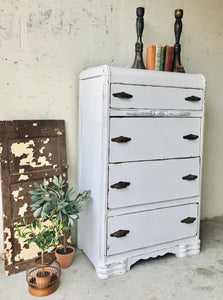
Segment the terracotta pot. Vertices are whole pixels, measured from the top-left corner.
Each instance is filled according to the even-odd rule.
[[[41,269],[37,271],[35,275],[36,283],[38,288],[41,289],[47,288],[51,280],[52,275],[52,271],[49,269],[44,269],[46,268],[42,269]],[[42,277],[43,273],[45,276]]]
[[[72,260],[75,252],[75,248],[71,246],[67,246],[66,248],[70,249],[68,253],[59,253],[57,252],[63,249],[64,249],[63,245],[62,247],[57,248],[55,252],[55,255],[62,269],[66,269],[66,268],[70,267],[71,263],[72,265]]]

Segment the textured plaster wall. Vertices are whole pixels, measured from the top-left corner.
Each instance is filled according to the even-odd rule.
[[[102,64],[107,64],[125,66],[132,64],[134,57],[134,45],[136,40],[135,25],[135,9],[139,6],[144,6],[146,10],[145,17],[145,26],[143,38],[145,48],[151,44],[159,43],[174,45],[174,36],[173,29],[175,8],[184,8],[183,31],[181,39],[182,49],[182,62],[187,72],[194,73],[203,73],[207,78],[205,142],[204,153],[204,160],[202,217],[211,217],[223,214],[223,188],[222,179],[223,159],[222,155],[223,141],[221,134],[223,127],[222,111],[223,107],[222,93],[223,45],[223,2],[219,0],[172,0],[168,1],[162,0],[73,0],[0,0],[0,120],[21,119],[65,119],[67,134],[67,152],[68,156],[70,184],[76,187],[77,163],[78,124],[78,73],[86,67]]]

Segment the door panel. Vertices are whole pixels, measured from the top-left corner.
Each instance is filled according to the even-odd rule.
[[[35,245],[30,245],[29,249],[22,239],[17,239],[14,232],[15,224],[21,222],[24,216],[28,222],[33,219],[33,214],[29,208],[31,202],[31,196],[28,191],[34,189],[34,182],[40,183],[45,178],[51,181],[53,175],[57,175],[61,174],[65,178],[67,178],[67,165],[65,135],[65,123],[61,120],[41,120],[21,121],[0,121],[0,141],[2,149],[1,158],[2,197],[3,203],[4,244],[5,264],[5,273],[8,275],[24,270],[31,259],[37,256],[39,251]]]

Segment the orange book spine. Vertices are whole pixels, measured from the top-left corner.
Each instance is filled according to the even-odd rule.
[[[150,45],[147,49],[147,55],[146,64],[146,68],[149,70],[155,70],[155,60],[156,46],[154,45]]]

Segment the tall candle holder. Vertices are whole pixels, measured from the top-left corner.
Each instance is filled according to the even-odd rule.
[[[142,56],[143,50],[142,35],[144,27],[144,8],[142,7],[138,7],[136,10],[136,12],[137,18],[136,23],[137,41],[135,45],[135,57],[134,62],[132,66],[132,68],[143,69],[145,69],[145,66],[143,60],[143,54]]]
[[[182,30],[182,22],[181,20],[183,16],[183,10],[181,9],[176,9],[175,12],[175,21],[174,28],[175,38],[176,42],[174,46],[174,57],[172,67],[172,71],[175,72],[185,73],[184,67],[182,66],[180,56],[181,51],[180,38]]]

